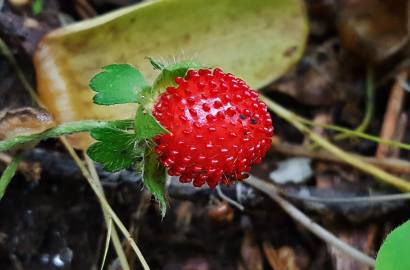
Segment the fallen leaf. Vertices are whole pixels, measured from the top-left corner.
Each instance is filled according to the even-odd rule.
[[[337,23],[340,38],[344,47],[350,50],[356,54],[372,62],[378,62],[386,59],[396,53],[408,43],[409,39],[409,16],[408,11],[409,7],[408,0],[383,1],[377,0],[348,0],[346,1],[339,1]]]
[[[17,108],[19,109],[6,110],[0,111],[0,140],[2,140],[20,135],[27,135],[44,131],[54,126],[55,124],[51,116],[43,109],[29,107]]]
[[[314,47],[307,49],[306,53],[297,66],[284,76],[279,79],[269,86],[270,90],[283,93],[292,97],[301,103],[309,105],[320,106],[327,106],[336,104],[346,97],[346,85],[342,84],[345,80],[340,80],[339,76],[342,72],[342,66],[340,62],[340,54],[338,50],[339,42],[333,39]]]
[[[192,59],[208,66],[217,66],[242,78],[253,88],[260,88],[284,73],[299,59],[304,49],[308,30],[304,4],[299,0],[256,1],[240,0],[235,1],[227,0],[215,1],[212,5],[202,0],[165,0],[146,2],[115,11],[103,16],[56,30],[45,37],[38,48],[34,59],[40,98],[59,123],[85,119],[117,119],[130,118],[136,109],[134,105],[118,105],[109,107],[99,106],[92,103],[92,92],[88,87],[89,79],[103,66],[115,63],[129,63],[135,65],[144,75],[151,82],[157,74],[145,57],[150,56],[159,59]]]

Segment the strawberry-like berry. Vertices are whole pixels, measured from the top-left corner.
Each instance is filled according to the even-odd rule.
[[[235,77],[231,74],[223,72],[219,69],[210,70],[203,69],[198,71],[189,70],[185,78],[176,78],[177,87],[169,87],[159,97],[153,108],[153,116],[171,133],[155,137],[157,145],[155,150],[160,157],[160,161],[168,170],[168,175],[180,176],[180,181],[186,183],[192,181],[194,186],[199,187],[206,183],[212,188],[221,182],[227,184],[246,178],[253,164],[260,163],[270,146],[273,133],[272,121],[265,104],[259,100],[256,92],[250,89],[244,81]]]

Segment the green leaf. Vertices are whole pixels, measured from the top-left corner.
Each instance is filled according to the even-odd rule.
[[[91,89],[98,93],[94,96],[94,103],[102,105],[109,105],[131,103],[135,103],[140,101],[139,94],[143,89],[148,87],[142,74],[132,66],[128,64],[114,64],[103,67],[104,71],[95,75],[91,80],[89,85]]]
[[[144,159],[144,165],[143,180],[144,184],[153,195],[155,199],[159,202],[160,206],[161,212],[162,217],[164,217],[166,213],[167,203],[165,192],[166,174],[165,168],[160,164],[157,154],[153,151],[147,150]]]
[[[158,121],[153,117],[151,113],[147,111],[141,106],[140,106],[136,114],[135,123],[135,135],[138,139],[142,140],[143,139],[149,139],[161,134],[165,134],[169,132],[168,131],[162,127]]]
[[[22,160],[23,154],[24,153],[20,152],[16,154],[16,155],[12,160],[10,164],[9,163],[3,172],[0,177],[0,201],[4,195],[7,188],[15,174],[18,168],[18,166],[21,160]]]
[[[91,131],[91,136],[100,142],[95,143],[88,148],[87,153],[93,160],[102,164],[105,171],[116,172],[129,167],[140,157],[143,155],[143,150],[138,146],[137,142],[138,142],[134,135],[118,129],[110,128],[102,128]]]
[[[37,15],[42,12],[43,8],[43,0],[34,0],[33,4],[32,5],[32,11],[34,15]]]
[[[135,135],[119,129],[113,128],[99,128],[91,131],[90,134],[93,138],[99,141],[102,141],[119,147],[123,147],[128,146],[136,141],[135,136]]]
[[[407,222],[398,227],[389,234],[379,250],[376,260],[376,270],[406,270],[410,269],[410,258],[409,254],[410,250],[410,221]]]

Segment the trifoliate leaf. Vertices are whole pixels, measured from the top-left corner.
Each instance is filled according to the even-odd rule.
[[[135,103],[140,101],[140,94],[143,89],[148,88],[143,76],[139,71],[129,64],[114,64],[103,67],[104,71],[95,75],[91,80],[89,85],[91,89],[98,93],[93,98],[95,104],[105,105],[109,105],[129,103]]]
[[[164,167],[160,163],[157,154],[153,151],[147,149],[144,159],[144,165],[143,180],[144,184],[147,188],[153,195],[155,199],[159,202],[162,216],[163,218],[165,215],[167,206],[167,202],[165,194],[166,172]]]
[[[112,128],[102,128],[91,131],[91,136],[100,142],[95,143],[88,148],[87,153],[93,160],[102,164],[105,171],[116,172],[129,167],[140,157],[143,155],[143,150],[138,145],[134,134],[131,134],[121,130]]]
[[[94,139],[115,145],[119,147],[129,146],[129,145],[134,143],[136,139],[134,134],[115,128],[99,128],[91,131],[90,134]]]
[[[394,230],[389,234],[379,250],[376,260],[376,270],[406,270],[410,269],[410,258],[408,255],[410,248],[410,221],[406,222]]]
[[[154,137],[157,135],[164,134],[168,133],[168,131],[162,127],[158,121],[152,116],[152,114],[147,111],[141,106],[138,109],[135,120],[135,135],[138,139],[142,140],[143,139],[149,139]]]
[[[134,128],[134,120],[132,119],[129,119],[125,120],[120,120],[112,121],[108,123],[108,126],[115,129],[119,129],[123,130],[130,129]]]

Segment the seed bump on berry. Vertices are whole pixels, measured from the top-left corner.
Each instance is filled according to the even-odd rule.
[[[257,93],[249,88],[245,82],[229,73],[224,73],[221,69],[217,68],[212,70],[207,69],[195,70],[189,70],[184,78],[178,76],[175,80],[176,86],[167,88],[159,97],[153,108],[153,116],[171,133],[154,138],[157,144],[155,151],[160,157],[161,163],[167,168],[170,175],[180,176],[180,181],[184,183],[192,182],[194,186],[201,186],[206,183],[212,188],[221,183],[228,184],[245,179],[248,175],[252,164],[260,163],[270,146],[273,133],[272,121],[264,103],[259,100]]]

